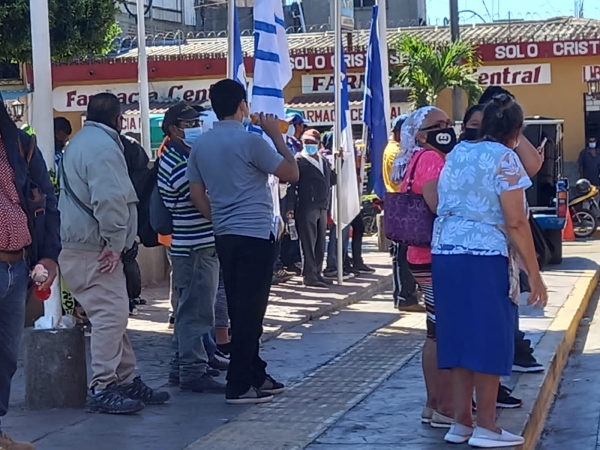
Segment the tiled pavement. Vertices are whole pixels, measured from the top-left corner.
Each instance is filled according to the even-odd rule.
[[[276,288],[275,309],[270,309],[267,324],[277,337],[263,345],[274,375],[291,384],[287,392],[272,404],[239,408],[226,406],[219,395],[183,395],[174,390],[172,403],[162,408],[149,408],[137,417],[87,416],[80,411],[26,412],[16,408],[6,419],[7,430],[20,438],[36,439],[39,450],[56,450],[70,447],[76,442],[89,449],[178,450],[182,449],[257,450],[301,449],[322,450],[435,449],[444,448],[441,432],[419,425],[419,415],[424,399],[424,388],[420,370],[419,348],[423,338],[424,316],[418,314],[398,315],[393,309],[389,295],[379,295],[345,308],[339,313],[328,313],[319,319],[283,331],[283,326],[332,309],[347,302],[337,293],[326,297],[322,292],[304,292],[295,299],[286,296],[287,288]],[[600,256],[600,243],[570,244],[565,250],[565,264],[544,275],[551,292],[550,304],[543,312],[522,308],[522,327],[535,345],[547,329],[584,269],[595,268]],[[168,357],[168,333],[164,324],[167,309],[166,300],[160,300],[144,311],[152,320],[142,317],[132,320],[133,335],[142,373],[155,386],[164,384]],[[380,254],[380,262],[369,260],[371,264],[389,269],[389,256]],[[353,280],[345,287],[350,293],[360,288],[361,280]],[[152,312],[152,308],[160,309],[160,317]],[[507,384],[517,381],[515,376]]]

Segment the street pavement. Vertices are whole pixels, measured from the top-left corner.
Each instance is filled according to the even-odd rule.
[[[600,448],[600,384],[600,310],[598,306],[598,300],[600,296],[600,290],[597,290],[580,325],[575,347],[562,377],[562,381],[554,404],[548,419],[541,439],[538,445],[538,450],[562,450],[568,448],[579,450],[595,450]]]
[[[21,369],[16,379],[12,410],[3,422],[6,432],[17,438],[34,440],[39,450],[56,450],[79,446],[90,449],[199,450],[203,449],[240,450],[269,450],[300,449],[321,450],[438,449],[446,447],[442,440],[443,432],[421,425],[418,417],[425,399],[419,355],[424,336],[425,316],[419,313],[401,314],[394,310],[390,292],[372,295],[373,286],[389,282],[389,255],[370,252],[367,256],[368,262],[377,267],[378,273],[371,277],[349,281],[345,287],[335,287],[331,293],[284,286],[275,288],[266,324],[269,331],[263,345],[263,353],[272,375],[288,384],[288,390],[271,404],[249,407],[226,406],[222,395],[202,394],[184,394],[173,388],[167,388],[174,396],[168,405],[147,408],[140,415],[129,417],[91,416],[77,410],[31,412],[21,409],[24,395]],[[521,308],[521,327],[535,345],[539,342],[585,269],[596,268],[600,258],[600,241],[568,244],[565,249],[565,262],[544,275],[550,290],[550,303],[543,312],[526,307]],[[164,288],[145,291],[150,303],[130,325],[141,374],[154,387],[166,385],[170,334],[166,328],[168,304]],[[513,376],[505,382],[513,387],[519,377]]]

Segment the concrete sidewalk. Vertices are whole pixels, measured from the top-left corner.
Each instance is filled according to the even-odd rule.
[[[239,414],[244,408],[228,408],[220,395],[181,395],[177,389],[172,390],[174,398],[168,407],[161,409],[157,408],[144,411],[142,423],[130,417],[101,417],[87,414],[82,411],[66,410],[47,412],[29,412],[24,410],[24,375],[21,361],[19,369],[14,379],[11,400],[11,410],[2,423],[5,431],[20,439],[29,439],[38,442],[38,448],[66,449],[71,440],[71,430],[76,429],[90,438],[88,448],[134,449],[151,447],[123,446],[126,442],[114,441],[105,447],[101,446],[102,435],[112,429],[118,433],[130,430],[132,422],[136,422],[135,431],[141,435],[148,434],[150,442],[163,442],[152,435],[156,430],[168,428],[163,439],[170,434],[179,436],[182,445],[157,447],[163,449],[179,449]],[[376,270],[375,274],[354,277],[344,282],[343,286],[334,285],[327,289],[305,288],[300,277],[272,288],[272,294],[264,324],[263,343],[268,341],[298,326],[335,312],[352,303],[369,298],[391,287],[391,258],[389,254],[377,252],[375,239],[369,238],[364,241],[364,261]],[[139,314],[129,320],[130,335],[138,360],[138,369],[144,380],[155,389],[167,385],[168,365],[171,355],[171,340],[172,332],[167,326],[170,305],[168,300],[169,292],[168,283],[145,288],[142,296],[149,301],[147,305],[139,307]],[[384,303],[392,317],[396,317],[390,296]],[[293,365],[294,361],[285,361],[285,355],[275,357],[282,362],[281,366]],[[202,418],[202,426],[196,426],[196,416]],[[103,422],[107,428],[102,430]],[[328,358],[336,356],[334,352]]]

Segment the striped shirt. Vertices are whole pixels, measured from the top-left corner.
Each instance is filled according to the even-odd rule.
[[[167,209],[171,212],[173,221],[173,229],[171,251],[171,256],[189,256],[190,251],[207,248],[214,246],[213,224],[203,216],[192,203],[190,195],[189,181],[186,172],[188,164],[189,153],[178,145],[170,141],[160,159],[157,180],[159,191]]]

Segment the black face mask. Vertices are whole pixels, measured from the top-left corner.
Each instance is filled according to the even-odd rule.
[[[426,142],[432,146],[436,149],[445,154],[450,153],[457,143],[457,139],[455,131],[453,128],[445,128],[447,129],[432,130],[427,133],[427,138]]]
[[[475,141],[479,139],[480,138],[479,134],[480,132],[478,128],[465,128],[462,139],[466,141]]]

